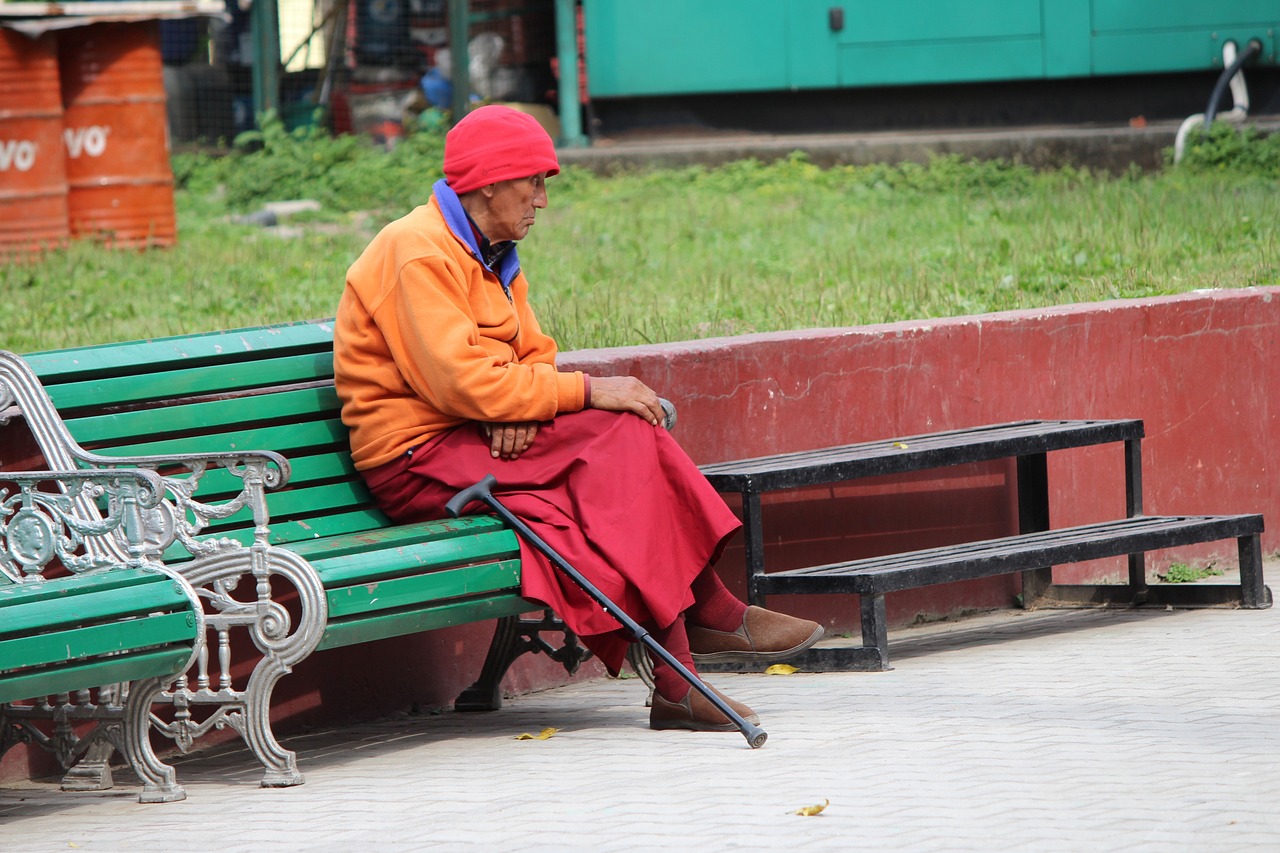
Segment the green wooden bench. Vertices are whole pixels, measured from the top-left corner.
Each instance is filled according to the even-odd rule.
[[[456,701],[461,710],[494,709],[501,705],[500,681],[511,661],[526,651],[546,652],[572,672],[589,654],[566,632],[563,646],[553,647],[539,632],[565,629],[549,612],[531,620],[518,618],[539,608],[520,596],[519,546],[514,533],[490,516],[395,526],[376,508],[350,460],[347,433],[333,386],[331,324],[310,322],[13,356],[0,354],[0,390],[7,382],[50,466],[65,469],[123,465],[160,471],[170,492],[163,512],[152,512],[152,538],[164,543],[164,562],[203,592],[211,649],[219,649],[217,661],[202,659],[196,669],[162,697],[183,711],[158,729],[184,749],[214,726],[231,723],[265,767],[263,786],[301,784],[293,753],[280,747],[270,729],[270,695],[275,682],[311,652],[496,618],[495,639],[478,682]],[[247,629],[262,655],[246,685],[232,684],[227,635],[234,628]],[[240,577],[253,577],[256,583],[235,586]],[[247,587],[252,594],[238,599],[232,593]]]
[[[203,635],[202,610],[193,588],[176,573],[155,562],[144,541],[142,513],[164,493],[160,478],[149,472],[62,472],[0,472],[9,488],[0,488],[0,756],[20,741],[49,750],[70,771],[80,762],[104,764],[111,751],[120,750],[143,781],[143,803],[184,799],[171,768],[159,762],[151,748],[149,717],[152,701],[173,678],[187,669],[199,652]],[[92,525],[83,524],[73,505],[81,494],[105,507]],[[120,689],[120,682],[132,682],[131,690]]]

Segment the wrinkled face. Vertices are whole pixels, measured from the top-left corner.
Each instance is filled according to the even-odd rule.
[[[526,236],[535,220],[536,210],[547,206],[547,196],[545,186],[546,173],[542,172],[529,177],[502,181],[485,188],[485,194],[488,200],[487,223],[481,224],[486,236],[495,243],[511,240],[519,240]]]

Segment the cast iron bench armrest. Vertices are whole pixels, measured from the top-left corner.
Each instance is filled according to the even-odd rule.
[[[56,557],[68,570],[79,571],[121,565],[136,566],[155,565],[156,549],[147,542],[144,512],[158,507],[166,491],[163,479],[152,471],[141,469],[0,472],[0,480],[15,484],[15,493],[0,488],[0,576],[6,575],[15,583],[39,577]],[[80,500],[105,504],[106,515],[88,519],[74,509]],[[56,485],[58,492],[42,491],[41,486]]]
[[[29,742],[58,756],[72,781],[85,764],[98,766],[89,774],[109,779],[108,757],[117,745],[143,783],[142,802],[184,799],[171,767],[160,762],[150,745],[151,706],[169,683],[192,665],[202,653],[205,624],[202,604],[194,587],[178,573],[158,562],[155,547],[147,538],[145,516],[162,502],[165,489],[162,478],[149,470],[0,472],[0,479],[17,488],[0,488],[0,752],[19,742]],[[103,509],[89,517],[78,512],[82,499]],[[55,561],[71,573],[60,576],[46,572]],[[37,722],[53,720],[54,734],[45,734]],[[135,682],[124,698],[116,682]],[[118,544],[121,539],[128,545],[123,556]]]

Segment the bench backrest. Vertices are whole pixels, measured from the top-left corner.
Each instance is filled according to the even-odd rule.
[[[332,324],[325,320],[34,353],[22,356],[41,381],[74,439],[86,449],[105,455],[121,456],[271,449],[288,457],[292,472],[289,487],[271,498],[271,542],[281,544],[384,527],[388,522],[375,505],[350,459],[347,431],[340,418],[340,404],[333,387]],[[203,475],[199,495],[208,502],[236,495],[243,483],[224,470],[214,469]],[[253,522],[247,510],[209,526],[207,533],[250,542]]]

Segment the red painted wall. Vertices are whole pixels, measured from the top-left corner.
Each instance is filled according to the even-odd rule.
[[[1148,513],[1263,512],[1274,529],[1279,487],[1269,474],[1276,469],[1278,367],[1280,363],[1280,288],[1258,288],[920,322],[723,338],[674,344],[565,353],[561,364],[599,374],[634,373],[674,401],[680,410],[675,435],[698,463],[1028,418],[1143,418],[1148,438],[1143,443],[1145,505]],[[775,569],[1014,532],[1013,466],[1003,462],[784,494],[766,503],[767,560]],[[280,734],[308,725],[448,705],[478,674],[492,628],[484,624],[315,654],[279,683],[273,717]],[[1118,445],[1051,453],[1049,464],[1053,524],[1060,526],[1123,516],[1122,448]],[[1011,606],[1018,591],[1017,578],[997,578],[901,593],[888,599],[892,626],[969,609]],[[836,631],[857,630],[857,600],[791,596],[771,600],[774,607],[819,618]],[[517,664],[507,682],[514,692],[562,683],[565,675],[540,655]],[[0,781],[53,772],[47,761],[17,748],[0,761]],[[1235,561],[1234,542],[1153,556],[1152,569],[1171,559]],[[729,585],[743,589],[742,550],[735,542],[717,567]],[[1119,561],[1057,570],[1060,580],[1073,581],[1124,571]],[[7,464],[21,448],[10,431],[0,431],[0,455]],[[1264,551],[1276,551],[1278,527],[1264,536]]]
[[[1276,509],[1277,486],[1270,476],[1278,449],[1274,400],[1280,390],[1280,288],[1259,288],[865,327],[771,334],[567,354],[563,363],[594,372],[633,372],[676,402],[680,413],[675,434],[698,463],[1030,418],[1142,418],[1148,435],[1143,444],[1145,510],[1150,514],[1264,512],[1269,522]],[[1004,462],[836,489],[792,493],[766,503],[766,559],[772,568],[785,568],[1015,532],[1013,468]],[[1052,524],[1060,526],[1124,516],[1122,449],[1119,445],[1050,454]],[[1018,592],[1016,577],[901,593],[889,598],[889,616],[896,624],[970,607],[1007,606]],[[793,596],[772,605],[825,620],[838,631],[856,629],[856,604]],[[1183,550],[1179,559],[1235,561],[1233,541]],[[1071,582],[1124,570],[1120,561],[1060,569],[1058,578]],[[733,548],[718,566],[726,582],[742,585],[741,550]],[[1149,567],[1163,567],[1171,555],[1152,556]],[[1263,547],[1274,551],[1277,533],[1270,531]]]

